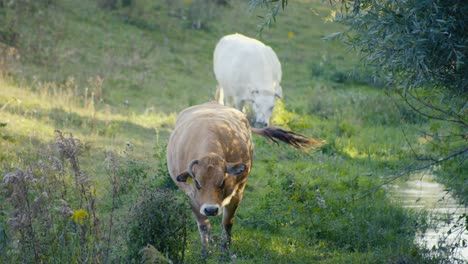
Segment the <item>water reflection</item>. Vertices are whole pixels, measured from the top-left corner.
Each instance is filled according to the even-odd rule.
[[[461,233],[459,229],[447,236],[448,231],[452,228],[461,215],[468,212],[467,208],[459,204],[446,190],[445,186],[435,182],[433,175],[427,174],[416,174],[409,177],[408,181],[392,186],[393,197],[402,202],[406,208],[423,209],[430,213],[429,222],[433,228],[429,228],[423,233],[416,234],[416,242],[430,249],[434,247],[437,248],[440,239],[448,236],[447,245],[452,244],[459,235],[468,241],[468,231]],[[468,261],[468,248],[464,247],[457,250],[455,257]]]

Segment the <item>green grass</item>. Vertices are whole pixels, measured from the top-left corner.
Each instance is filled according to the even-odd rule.
[[[187,1],[158,2],[140,1],[134,9],[122,8],[110,11],[96,8],[96,1],[75,2],[66,0],[39,7],[43,11],[26,17],[16,26],[23,40],[19,44],[20,60],[6,68],[0,80],[0,156],[2,175],[29,167],[40,181],[23,183],[34,190],[28,197],[32,202],[46,192],[48,202],[38,207],[42,213],[37,215],[32,225],[40,232],[47,222],[55,237],[35,237],[43,253],[35,259],[33,247],[14,239],[21,235],[7,224],[15,212],[25,212],[9,200],[15,187],[4,184],[0,190],[0,259],[13,262],[56,261],[82,261],[86,257],[103,262],[128,262],[135,249],[127,245],[130,228],[134,227],[129,210],[145,197],[145,191],[156,191],[160,188],[175,189],[165,169],[165,147],[177,113],[186,107],[213,99],[216,85],[211,62],[214,46],[221,36],[235,32],[255,36],[264,10],[248,11],[247,1],[231,1],[231,6],[198,13],[203,19],[202,30],[191,29],[192,8]],[[284,97],[275,110],[273,123],[326,141],[327,145],[314,153],[305,153],[255,137],[255,157],[253,170],[233,230],[233,244],[227,255],[215,249],[206,262],[267,263],[417,263],[435,261],[413,243],[416,223],[425,223],[420,216],[405,210],[391,201],[385,189],[371,192],[374,187],[412,162],[412,152],[406,141],[414,142],[413,150],[426,151],[426,142],[418,139],[419,128],[431,126],[427,121],[414,115],[396,98],[385,94],[383,90],[367,85],[370,76],[358,64],[359,58],[336,41],[326,42],[320,38],[341,29],[339,25],[323,21],[331,10],[319,1],[302,1],[287,7],[272,29],[265,30],[260,38],[274,48],[282,64]],[[84,189],[76,184],[71,160],[56,151],[56,129],[71,133],[84,144],[76,158],[91,184]],[[67,200],[75,213],[80,207],[97,214],[99,225],[92,226],[93,215],[82,225],[53,211],[60,198]],[[202,261],[199,234],[191,215],[188,224],[185,261],[190,264]],[[213,223],[215,236],[220,236],[220,218],[214,218]],[[47,188],[46,180],[62,187],[58,188]],[[59,159],[62,169],[51,166]],[[183,200],[183,193],[176,191],[177,197]],[[61,250],[62,255],[53,255],[54,250]],[[188,15],[186,19],[181,18],[178,12]]]

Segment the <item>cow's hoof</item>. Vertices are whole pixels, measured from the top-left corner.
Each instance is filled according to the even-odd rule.
[[[212,254],[212,250],[209,248],[205,248],[205,246],[202,250],[201,255],[202,253],[202,258],[205,259],[206,259]]]
[[[228,252],[230,247],[230,241],[223,240],[219,245],[220,250],[224,253]]]

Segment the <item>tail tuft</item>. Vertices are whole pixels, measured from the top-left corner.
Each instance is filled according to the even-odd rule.
[[[298,149],[305,151],[323,146],[325,143],[325,141],[317,140],[298,133],[293,131],[286,130],[276,127],[267,127],[262,129],[252,128],[251,129],[253,133],[263,136],[278,144],[278,140],[290,145]]]

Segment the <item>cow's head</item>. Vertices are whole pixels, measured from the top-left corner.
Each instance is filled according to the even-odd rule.
[[[269,125],[269,121],[272,115],[275,104],[277,98],[282,98],[282,89],[279,83],[275,82],[274,86],[275,92],[268,90],[256,90],[252,91],[252,109],[254,113],[255,117],[255,123],[252,125],[255,127],[264,127]]]
[[[187,171],[180,174],[176,178],[178,182],[183,182],[193,185],[194,190],[192,199],[200,206],[200,213],[206,216],[214,216],[220,214],[223,207],[229,203],[236,190],[236,177],[247,170],[247,166],[242,163],[227,163],[221,156],[214,154],[210,154],[197,160],[190,161]]]

